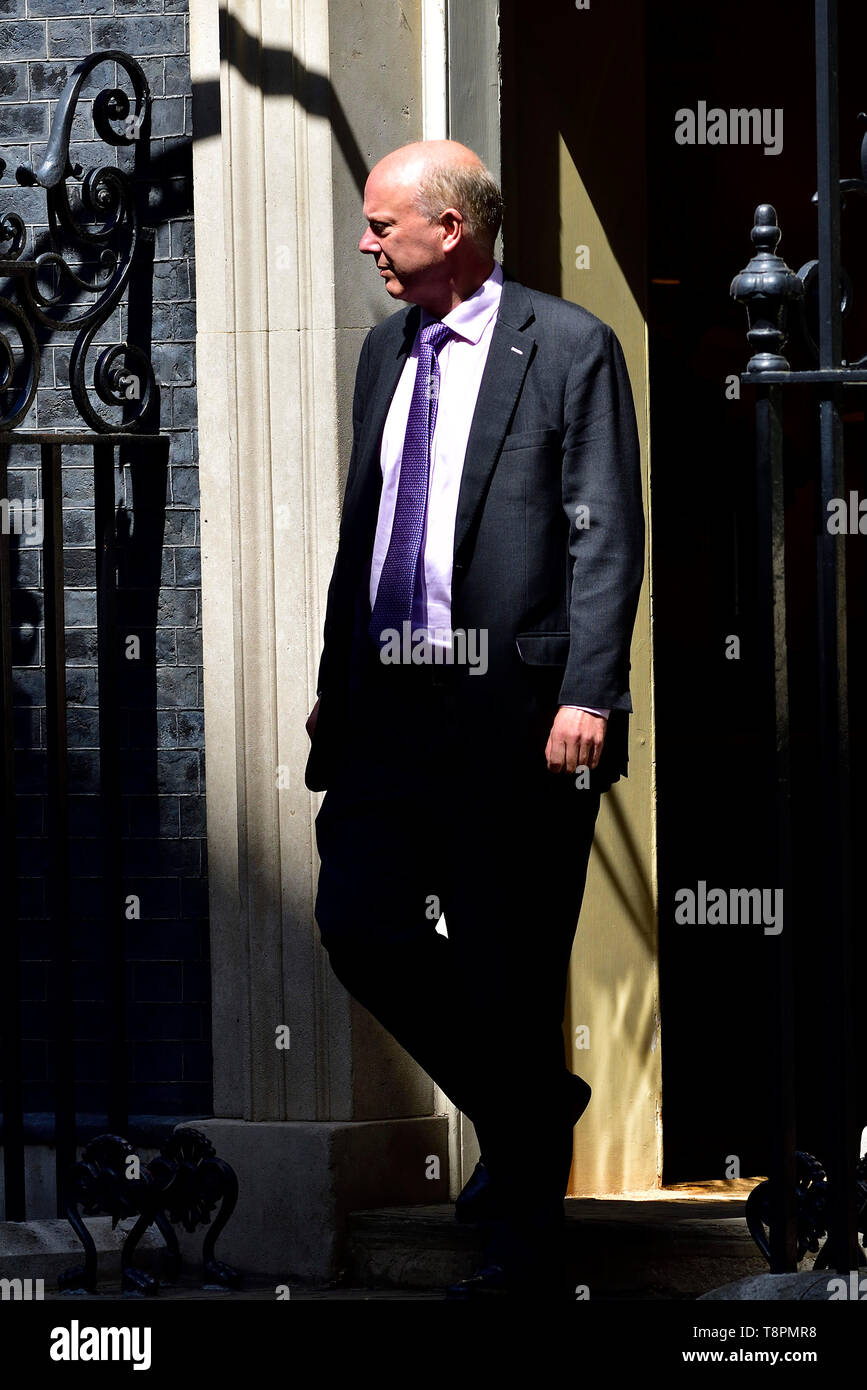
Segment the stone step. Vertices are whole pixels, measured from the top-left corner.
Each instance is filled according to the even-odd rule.
[[[570,1278],[587,1288],[590,1299],[695,1299],[721,1285],[766,1272],[767,1265],[750,1236],[745,1223],[743,1194],[726,1201],[655,1194],[645,1199],[568,1199],[566,1203],[566,1236]],[[403,1206],[355,1212],[349,1216],[347,1282],[363,1288],[436,1289],[471,1273],[478,1262],[481,1241],[477,1230],[457,1224],[451,1203],[426,1206]]]

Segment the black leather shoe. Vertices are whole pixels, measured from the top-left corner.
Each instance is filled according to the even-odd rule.
[[[455,1203],[455,1217],[461,1224],[475,1224],[491,1220],[500,1214],[500,1207],[492,1185],[490,1173],[481,1156]],[[573,1127],[584,1113],[592,1094],[590,1085],[580,1077],[572,1076],[573,1094],[570,1103],[570,1114]]]

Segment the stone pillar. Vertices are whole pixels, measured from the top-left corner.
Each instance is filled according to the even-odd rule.
[[[357,252],[365,171],[388,149],[421,135],[421,26],[418,0],[270,0],[198,0],[191,13],[198,333],[205,729],[212,965],[215,1116],[201,1125],[240,1177],[241,1203],[220,1245],[222,1258],[252,1270],[290,1277],[325,1278],[337,1269],[343,1213],[355,1206],[444,1199],[448,1189],[447,1121],[435,1115],[432,1084],[371,1018],[351,1001],[331,973],[313,918],[316,867],[313,820],[319,801],[304,788],[305,719],[313,701],[327,586],[336,546],[339,502],[348,454],[354,368],[367,327],[390,308]],[[428,1178],[433,1154],[440,1160],[440,1181]]]

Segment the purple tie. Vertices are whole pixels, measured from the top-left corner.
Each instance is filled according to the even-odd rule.
[[[417,369],[404,440],[391,536],[380,577],[369,627],[370,633],[377,645],[382,644],[384,630],[394,629],[400,632],[403,621],[412,621],[426,511],[431,447],[436,420],[440,378],[437,351],[453,331],[439,320],[424,327],[420,335]]]

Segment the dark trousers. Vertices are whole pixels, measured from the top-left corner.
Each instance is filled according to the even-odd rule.
[[[485,737],[488,726],[468,717],[460,673],[396,666],[371,671],[365,697],[346,733],[345,760],[326,793],[315,827],[321,862],[316,917],[333,969],[348,991],[367,1008],[472,1121],[493,1179],[512,1211],[561,1211],[570,1169],[575,1083],[567,1067],[562,1029],[570,954],[581,904],[601,792],[576,787],[573,775],[549,773],[544,760],[545,741]],[[446,918],[447,938],[434,930],[442,913]]]

